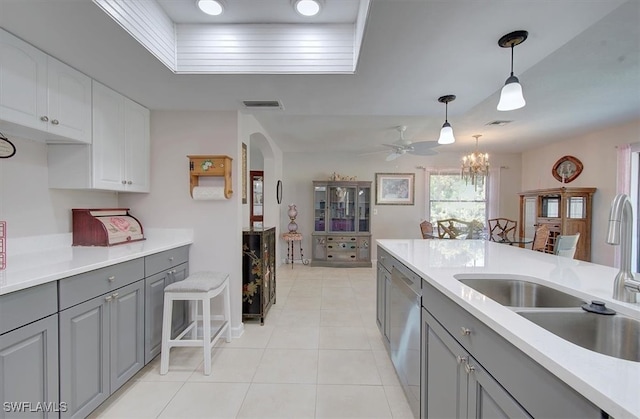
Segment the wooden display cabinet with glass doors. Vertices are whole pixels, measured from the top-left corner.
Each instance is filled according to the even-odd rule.
[[[537,225],[547,224],[551,233],[547,246],[546,253],[553,253],[556,239],[558,235],[573,235],[580,232],[580,237],[576,248],[575,259],[586,261],[591,261],[591,245],[592,201],[596,188],[583,188],[579,187],[573,188],[562,187],[558,188],[543,189],[520,192],[520,203],[519,236],[533,238]]]
[[[367,181],[313,181],[314,226],[312,236],[312,257],[311,266],[358,267],[371,267],[371,182]]]

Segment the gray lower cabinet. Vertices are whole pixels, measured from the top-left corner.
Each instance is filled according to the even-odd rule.
[[[379,329],[383,336],[385,345],[389,347],[390,343],[389,334],[390,318],[390,314],[388,309],[389,305],[390,294],[389,290],[391,285],[391,274],[382,263],[378,262],[377,267],[377,278],[376,301],[376,321]]]
[[[184,263],[167,270],[150,276],[145,278],[145,364],[149,362],[160,353],[162,328],[164,296],[164,288],[171,283],[185,279],[188,275],[188,263]],[[188,303],[181,301],[175,301],[173,310],[172,331],[172,337],[176,336],[186,327],[188,319]]]
[[[7,333],[0,335],[0,399],[3,403],[0,413],[0,418],[23,417],[57,418],[59,410],[65,408],[59,404],[58,389],[58,315],[54,314],[45,318],[16,329]]]
[[[422,375],[421,380],[422,416],[430,418],[450,417],[461,418],[524,418],[529,417],[552,418],[602,418],[608,415],[486,325],[428,283],[423,280],[422,343]]]
[[[63,417],[85,417],[103,402],[106,398],[134,375],[144,364],[144,280],[140,280],[69,308],[60,312],[60,400],[67,402],[68,411],[62,414]]]
[[[525,418],[531,417],[484,369],[424,308],[422,312],[423,326],[422,334],[423,342],[423,390],[422,417],[435,418]]]

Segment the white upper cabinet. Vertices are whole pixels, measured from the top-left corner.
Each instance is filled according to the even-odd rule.
[[[30,138],[55,142],[91,143],[91,79],[85,75],[53,58],[10,34],[0,29],[0,126],[12,133]]]
[[[85,143],[91,143],[92,139],[91,122],[92,109],[91,100],[91,78],[81,73],[52,57],[48,57],[48,110],[47,114],[49,125],[48,131],[61,137],[73,139]]]
[[[126,192],[150,192],[150,114],[149,110],[94,80],[92,84],[93,120],[92,134],[93,140],[92,145],[61,144],[49,144],[48,151],[49,184],[50,188],[77,189],[96,189]]]
[[[150,154],[149,146],[150,142],[150,111],[103,85],[94,81],[93,92],[93,148],[92,152],[93,168],[93,188],[134,192],[149,192],[150,186],[149,178]]]

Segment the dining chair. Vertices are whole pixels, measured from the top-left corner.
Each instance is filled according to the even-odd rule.
[[[428,221],[425,220],[420,223],[420,228],[423,240],[424,239],[433,239],[435,238],[433,224]]]
[[[437,222],[438,237],[442,239],[447,239],[470,238],[471,232],[471,223],[461,220],[454,218],[439,220]]]
[[[574,258],[578,242],[580,237],[580,233],[579,232],[574,235],[559,235],[556,239],[554,254],[560,256],[571,258]]]
[[[545,224],[541,224],[536,228],[535,232],[532,246],[532,250],[549,253],[548,248],[548,244],[550,236],[550,232],[549,227]]]
[[[503,242],[515,242],[515,234],[517,225],[517,221],[505,218],[494,218],[487,220],[488,224],[490,237],[489,238],[490,241]]]

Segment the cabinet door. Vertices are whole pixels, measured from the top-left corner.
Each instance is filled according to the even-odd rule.
[[[38,403],[52,403],[54,408],[59,407],[58,388],[58,315],[55,314],[0,336],[0,399],[5,403],[18,403],[31,402],[33,407]],[[58,417],[58,412],[43,412],[42,411],[29,417]],[[15,416],[6,411],[6,405],[0,412],[0,418]]]
[[[422,360],[423,375],[422,386],[422,416],[430,418],[467,418],[467,384],[468,377],[464,368],[465,364],[469,358],[468,354],[439,324],[424,308],[422,312],[423,327]]]
[[[149,110],[128,99],[124,98],[124,128],[125,132],[124,153],[124,179],[126,182],[125,190],[132,192],[150,192],[150,115]]]
[[[376,322],[381,333],[385,332],[384,331],[384,325],[385,297],[384,293],[385,289],[385,277],[383,273],[384,269],[381,264],[377,264],[377,273],[376,278],[377,282],[376,291]]]
[[[121,191],[125,189],[126,182],[124,174],[124,144],[125,138],[124,115],[124,97],[118,93],[94,81],[93,86],[93,144],[92,149],[93,173],[93,188]]]
[[[370,217],[370,187],[360,186],[358,189],[357,199],[358,213],[357,215],[358,219],[358,232],[371,232]]]
[[[502,418],[506,419],[515,418],[532,418],[512,397],[490,374],[471,357],[466,368],[468,371],[468,408],[467,417],[472,418],[490,418],[495,419]]]
[[[46,131],[48,124],[44,119],[47,115],[47,55],[5,31],[0,30],[0,119],[31,128]]]
[[[48,131],[53,134],[77,140],[88,144],[92,143],[91,100],[91,79],[85,75],[51,57],[48,57]]]
[[[174,301],[174,304],[172,312],[172,337],[174,338],[177,336],[187,327],[189,319],[189,303],[185,301]],[[188,276],[188,263],[184,263],[173,268],[168,277],[168,281],[166,285],[183,280]]]
[[[68,411],[61,416],[66,417],[74,417],[81,418],[85,417],[102,403],[110,395],[109,358],[109,305],[110,295],[95,298],[60,312],[60,400],[67,402]],[[109,296],[109,300],[104,299]]]
[[[110,310],[110,392],[114,392],[144,366],[144,281],[137,282],[119,289],[111,294]]]
[[[357,194],[357,188],[352,186],[328,186],[328,192],[329,202],[328,231],[333,232],[356,232],[356,227],[355,223],[356,217],[356,209],[355,205]]]
[[[162,272],[145,278],[145,364],[150,362],[156,356],[160,353],[163,311],[164,289],[167,284],[168,273]]]

